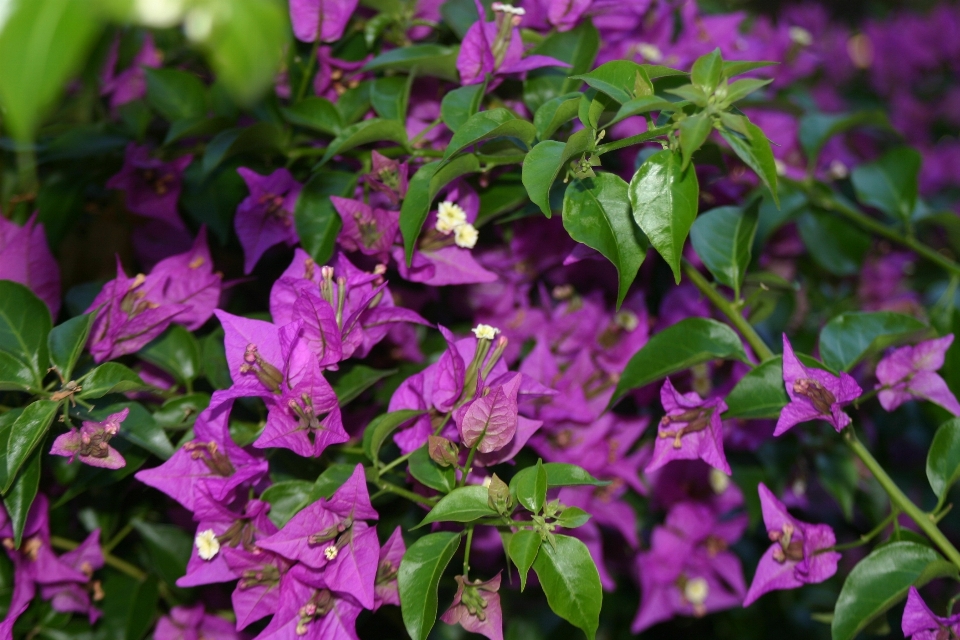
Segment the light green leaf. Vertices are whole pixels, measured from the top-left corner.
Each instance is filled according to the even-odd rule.
[[[436,621],[438,602],[437,590],[440,578],[460,544],[460,534],[451,532],[438,532],[429,534],[418,540],[407,549],[400,564],[397,577],[402,616],[407,632],[413,640],[426,640]]]
[[[484,97],[486,86],[486,82],[478,84],[470,85],[457,88],[444,95],[441,104],[441,117],[444,123],[451,131],[455,132],[477,112]]]
[[[583,631],[588,640],[594,640],[599,624],[599,616],[602,604],[602,589],[598,571],[592,558],[584,543],[577,539],[563,535],[555,535],[555,545],[542,544],[533,564],[550,607],[558,615]]]
[[[329,171],[319,171],[304,186],[297,201],[294,214],[296,229],[304,250],[319,264],[326,264],[333,255],[336,239],[342,225],[342,221],[331,203],[329,196],[334,195],[346,197],[353,193],[356,182],[356,175],[352,173]]]
[[[413,452],[408,461],[408,470],[415,479],[426,486],[446,494],[454,490],[456,486],[456,475],[453,467],[442,468],[434,462],[429,456],[427,445],[425,445]]]
[[[603,486],[611,484],[607,481],[599,480],[579,466],[567,463],[543,463],[542,466],[546,474],[548,488],[553,488],[569,486]],[[523,468],[515,474],[509,484],[512,495],[517,496],[520,484],[536,485],[538,472],[536,466]]]
[[[556,178],[569,161],[591,150],[594,144],[594,136],[592,131],[584,129],[571,135],[565,143],[549,140],[538,143],[524,158],[521,177],[531,201],[539,207],[546,217],[550,218],[552,214],[549,198],[550,191]]]
[[[511,538],[508,547],[508,553],[511,560],[517,566],[521,584],[521,592],[525,589],[528,573],[534,562],[540,549],[542,539],[538,533],[531,530],[518,530]]]
[[[453,489],[450,493],[442,497],[420,523],[417,527],[436,522],[458,522],[465,523],[486,517],[495,517],[498,513],[488,505],[488,488],[481,485],[471,485]]]
[[[455,155],[472,145],[499,137],[516,138],[529,148],[536,136],[536,130],[533,124],[525,120],[520,119],[507,109],[503,108],[497,108],[474,114],[457,129],[445,151],[441,166],[447,162]]]
[[[713,124],[711,118],[706,113],[698,113],[682,120],[679,125],[680,135],[680,143],[683,160],[682,169],[685,170],[689,165],[695,152],[700,148],[707,139],[712,129]]]
[[[693,64],[691,72],[691,79],[694,85],[699,87],[708,94],[713,93],[720,81],[723,69],[723,60],[719,47],[712,51],[699,57]]]
[[[371,118],[343,128],[339,135],[330,142],[324,155],[318,165],[324,165],[337,154],[344,153],[357,147],[375,142],[386,141],[394,142],[405,148],[408,144],[406,128],[404,124],[396,120],[386,120],[378,118]]]
[[[82,390],[78,397],[85,399],[95,399],[111,393],[121,393],[146,390],[151,388],[133,371],[124,365],[114,362],[107,362],[94,369],[85,376],[82,381]]]
[[[889,151],[875,161],[857,166],[850,175],[858,200],[863,204],[874,207],[905,223],[909,222],[917,203],[918,193],[918,179],[922,158],[918,151],[909,147],[900,147]]]
[[[574,92],[558,96],[547,101],[537,110],[534,116],[534,124],[537,131],[538,140],[544,140],[550,137],[563,125],[573,119],[577,114],[582,93]]]

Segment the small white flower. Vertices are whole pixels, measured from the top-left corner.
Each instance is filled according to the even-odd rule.
[[[779,176],[783,176],[786,175],[787,166],[779,159],[774,159],[774,163],[776,171]]]
[[[801,46],[810,46],[813,42],[813,37],[810,31],[798,26],[793,26],[788,29],[789,38],[795,43]]]
[[[442,233],[448,234],[454,231],[457,227],[466,223],[466,212],[458,205],[450,201],[443,201],[438,207],[436,229]]]
[[[707,581],[701,577],[688,579],[684,587],[684,598],[692,605],[696,608],[703,606],[709,594],[709,587]]]
[[[730,487],[730,478],[723,472],[712,467],[709,474],[709,483],[711,488],[716,495],[721,495]]]
[[[637,45],[637,52],[647,61],[655,63],[658,63],[662,61],[664,56],[660,48],[654,44],[646,43],[641,43]]]
[[[479,324],[471,330],[478,339],[482,339],[493,340],[496,335],[500,333],[499,329],[486,324]]]
[[[206,561],[212,560],[218,553],[220,549],[220,543],[215,532],[211,528],[203,531],[198,532],[195,538],[195,544],[199,557]]]
[[[323,552],[325,557],[329,562],[337,558],[338,554],[338,548],[334,545],[330,545],[325,548]]]
[[[828,171],[829,175],[835,179],[840,180],[845,178],[849,175],[849,171],[846,165],[842,161],[835,159],[830,163]]]
[[[183,17],[184,5],[183,0],[135,0],[135,13],[137,18],[142,25],[155,28],[165,28],[173,26],[179,23]]]
[[[455,244],[462,248],[472,249],[475,246],[478,239],[478,231],[471,223],[465,223],[458,226],[454,229],[454,236]]]
[[[194,8],[187,13],[184,25],[184,32],[187,38],[193,42],[202,42],[206,41],[212,31],[214,23],[214,15],[209,9],[201,8]]]
[[[615,319],[616,324],[627,331],[632,332],[639,326],[639,319],[636,314],[628,310],[622,310],[616,314]]]

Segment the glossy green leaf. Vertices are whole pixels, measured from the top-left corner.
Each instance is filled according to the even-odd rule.
[[[758,69],[780,64],[779,62],[773,61],[724,61],[722,68],[724,77],[729,78],[749,72]]]
[[[415,410],[399,410],[376,417],[365,429],[362,443],[364,452],[371,461],[375,463],[379,460],[379,450],[391,433],[404,424],[423,412]]]
[[[364,71],[395,70],[409,72],[415,69],[417,76],[427,76],[455,82],[459,79],[456,67],[456,60],[459,53],[459,47],[450,47],[433,44],[421,44],[395,48],[376,57],[363,67]]]
[[[731,359],[749,363],[739,337],[729,326],[708,318],[693,317],[684,319],[652,336],[649,340],[629,361],[619,381],[611,403],[615,403],[628,391],[645,385],[677,372],[683,371],[695,365],[717,359]]]
[[[46,113],[66,86],[70,76],[82,66],[99,27],[98,15],[86,0],[30,0],[6,4],[4,13],[5,21],[0,32],[0,100],[4,113],[4,128],[16,138],[26,141],[31,139]]]
[[[718,282],[734,289],[736,299],[740,299],[740,292],[744,277],[752,256],[752,248],[759,220],[759,201],[756,200],[744,209],[737,207],[720,207],[701,214],[695,221],[690,232],[691,241],[697,254]]]
[[[151,388],[133,371],[124,365],[114,362],[107,362],[93,369],[82,381],[82,390],[78,397],[85,399],[95,399],[111,393],[121,393],[146,390]]]
[[[463,86],[446,93],[441,102],[441,118],[446,126],[454,133],[478,111],[483,99],[486,87],[485,83]]]
[[[837,601],[831,626],[833,640],[851,640],[873,620],[904,599],[910,586],[922,586],[934,578],[945,577],[957,578],[957,569],[930,547],[913,542],[904,541],[887,544],[876,549],[856,565],[846,578]]]
[[[198,414],[208,407],[212,397],[205,393],[193,393],[172,398],[164,402],[153,414],[153,418],[162,429],[177,430],[185,430],[190,428],[194,423]]]
[[[561,171],[570,160],[582,155],[593,148],[594,138],[592,131],[584,129],[571,135],[565,143],[549,140],[543,141],[533,147],[524,159],[522,167],[522,181],[532,202],[537,205],[548,218],[552,216],[549,194],[554,182]]]
[[[146,550],[146,554],[150,567],[165,582],[169,585],[175,585],[177,579],[183,576],[194,545],[193,537],[180,527],[170,524],[161,524],[135,519],[131,523],[138,534]]]
[[[409,100],[411,82],[413,76],[389,76],[376,79],[371,88],[371,103],[378,116],[385,119],[397,120],[403,124],[406,120],[407,107]]]
[[[545,502],[548,485],[547,473],[543,466],[542,460],[538,460],[537,466],[531,468],[530,472],[518,474],[511,481],[511,489],[518,501],[529,511],[534,514],[539,514],[543,508]]]
[[[635,88],[638,74],[648,82],[650,79],[644,66],[628,60],[615,60],[606,63],[587,73],[570,76],[574,79],[581,80],[591,87],[609,96],[621,104],[627,103],[635,97]]]
[[[193,382],[200,374],[201,364],[200,346],[191,332],[181,325],[173,323],[168,329],[141,349],[138,353],[140,357],[162,369],[179,381],[185,383]]]
[[[723,100],[725,104],[731,104],[736,102],[765,86],[771,83],[772,79],[763,79],[749,78],[740,80],[730,83],[723,95]],[[718,98],[720,94],[718,91]]]
[[[811,256],[816,263],[834,275],[847,276],[859,273],[864,257],[872,243],[870,236],[838,216],[818,210],[806,210],[798,217],[797,222],[800,235]]]
[[[557,525],[566,528],[577,528],[587,523],[590,519],[592,515],[577,507],[571,506],[565,508],[559,515],[556,520]]]
[[[23,361],[4,351],[0,351],[0,391],[12,390],[15,391],[29,391],[40,386],[36,381],[35,373],[31,369],[29,365]]]
[[[434,199],[441,189],[454,180],[466,174],[478,172],[480,168],[479,162],[473,154],[458,157],[443,166],[437,161],[423,165],[410,180],[407,193],[401,206],[400,221],[400,229],[404,240],[405,254],[409,265],[413,252],[424,222],[428,215]]]
[[[859,165],[853,169],[850,177],[858,199],[863,204],[874,207],[903,222],[909,221],[916,207],[918,195],[918,179],[922,158],[918,151],[909,147],[900,147],[889,151],[875,161]]]
[[[542,544],[533,564],[550,608],[558,615],[583,631],[588,640],[594,640],[599,624],[599,616],[602,604],[602,589],[598,571],[586,546],[578,539],[563,535],[555,535],[555,545]]]
[[[497,108],[474,114],[456,130],[444,153],[443,162],[447,162],[451,158],[472,145],[499,137],[506,137],[518,139],[528,147],[536,137],[536,130],[533,124],[525,120],[518,118],[506,108]]]
[[[546,476],[548,488],[553,488],[571,486],[603,486],[611,484],[607,481],[599,480],[579,466],[567,463],[548,463],[542,463]],[[535,485],[537,481],[537,466],[525,468],[517,472],[509,482],[511,493],[517,497],[520,484]]]
[[[30,508],[37,494],[41,472],[41,451],[37,450],[21,468],[13,483],[3,497],[3,505],[10,519],[14,534],[14,545],[19,548]]]
[[[397,372],[397,370],[380,370],[358,364],[344,370],[332,385],[341,407],[342,407],[359,397],[362,393],[384,378]]]
[[[680,263],[685,241],[698,210],[699,188],[695,171],[691,168],[683,172],[680,156],[669,150],[662,150],[649,157],[640,167],[631,181],[629,194],[635,220],[650,242],[673,270],[676,282],[680,282]]]
[[[707,93],[712,93],[717,87],[720,81],[723,69],[723,60],[719,47],[712,51],[699,57],[694,63],[691,70],[691,80],[693,84],[701,88]]]
[[[536,111],[533,122],[537,132],[538,139],[544,140],[550,137],[562,126],[577,116],[580,100],[582,95],[579,91],[558,96],[547,101]]]
[[[141,640],[155,623],[155,618],[159,597],[159,582],[156,576],[149,576],[142,581],[118,572],[110,572],[105,575],[103,583],[104,598],[102,607],[104,614],[97,631],[106,640]]]
[[[172,122],[206,115],[206,88],[199,78],[194,74],[176,69],[154,68],[145,67],[147,91],[146,96],[148,103],[166,119]]]
[[[635,98],[623,103],[615,115],[605,126],[609,127],[632,116],[647,114],[654,111],[666,111],[671,112],[677,109],[677,105],[655,95],[648,95]]]
[[[28,370],[34,388],[40,388],[48,366],[47,340],[52,324],[48,307],[24,285],[7,280],[0,280],[0,353],[6,354],[5,364],[0,363],[0,371],[14,368],[17,373],[15,380],[26,380]]]
[[[679,97],[683,100],[693,104],[701,108],[706,108],[708,101],[708,95],[699,87],[692,84],[686,84],[665,90],[665,92]]]
[[[267,122],[258,122],[248,127],[228,129],[218,134],[208,143],[202,162],[202,169],[204,174],[208,175],[226,159],[240,154],[255,153],[259,155],[266,155],[270,153],[279,153],[281,149],[282,133],[275,125]]]
[[[622,303],[639,270],[648,249],[648,243],[634,223],[629,201],[629,185],[617,175],[610,173],[600,173],[592,178],[571,181],[566,190],[563,203],[563,224],[571,238],[598,251],[612,263],[617,270],[619,282],[617,308]]]
[[[929,448],[926,464],[926,475],[933,491],[941,501],[945,498],[948,490],[960,477],[960,418],[954,418],[939,427]]]
[[[882,349],[930,331],[927,325],[913,317],[889,311],[869,312],[855,312],[844,312],[831,319],[824,327],[820,334],[819,348],[822,361],[831,369],[847,371],[869,352]]]
[[[329,171],[319,171],[304,186],[297,201],[294,214],[296,229],[304,250],[319,264],[326,264],[333,255],[336,239],[342,225],[342,221],[331,203],[329,196],[334,195],[346,197],[352,194],[356,183],[356,177],[353,173]]]
[[[47,342],[50,361],[64,379],[69,380],[73,372],[74,367],[82,352],[88,338],[93,319],[93,314],[84,314],[70,319],[52,329],[48,335]]]
[[[312,503],[321,498],[328,499],[351,477],[357,465],[344,463],[334,463],[324,470],[313,484],[308,503]],[[369,472],[369,468],[365,468],[365,472]]]
[[[282,109],[284,116],[290,123],[324,133],[336,136],[341,132],[342,128],[341,116],[338,110],[327,98],[313,96],[305,99],[292,106]]]
[[[554,31],[531,49],[529,54],[547,56],[572,65],[568,67],[549,67],[528,71],[523,90],[523,98],[530,111],[535,113],[544,103],[558,96],[575,91],[582,85],[582,81],[569,76],[585,73],[591,69],[600,47],[600,38],[599,33],[590,20],[581,20],[577,26],[568,31]]]
[[[426,444],[412,453],[408,461],[408,468],[411,475],[418,481],[428,487],[444,493],[450,493],[456,486],[456,475],[453,467],[441,468],[429,456]]]
[[[470,485],[453,489],[450,493],[442,497],[420,523],[417,527],[436,522],[458,522],[465,523],[486,517],[495,517],[498,513],[488,505],[488,488],[481,485]]]
[[[27,461],[46,434],[61,403],[47,400],[39,400],[28,405],[10,427],[4,450],[5,462],[5,473],[3,486],[0,493],[7,494],[21,468]]]
[[[713,124],[711,119],[706,113],[699,113],[688,117],[681,121],[679,126],[680,134],[680,146],[683,159],[682,168],[684,171],[688,167],[692,159],[693,155],[703,144],[707,139],[712,130]]]
[[[778,356],[764,362],[747,373],[730,392],[725,399],[728,409],[723,418],[762,419],[773,419],[778,417],[782,409],[790,401],[784,386],[782,374],[782,357]]]
[[[406,630],[413,640],[426,640],[436,621],[438,604],[437,590],[440,578],[460,544],[460,534],[451,532],[435,532],[420,538],[407,549],[400,564],[397,577],[402,616]]]
[[[511,561],[517,566],[521,585],[521,592],[525,589],[528,573],[534,562],[540,549],[542,540],[538,532],[530,530],[518,530],[511,538],[508,547],[508,554]]]
[[[357,147],[375,142],[388,141],[394,142],[405,148],[408,143],[405,125],[397,120],[388,120],[377,118],[371,118],[343,128],[339,135],[331,141],[319,164],[323,165],[338,154],[344,153]]]
[[[613,112],[617,110],[617,102],[605,94],[599,92],[595,89],[588,89],[587,93],[582,94],[578,104],[578,118],[587,130],[600,129],[601,120],[606,112]]]
[[[844,114],[809,113],[800,118],[798,129],[798,139],[808,161],[808,167],[815,167],[819,158],[819,154],[828,141],[834,136],[859,126],[869,126],[886,130],[890,130],[891,126],[887,117],[882,111],[876,110],[871,111],[867,110]]]
[[[769,141],[761,129],[752,123],[746,122],[744,126],[748,134],[744,135],[724,130],[720,133],[740,159],[757,174],[773,195],[774,200],[779,206],[777,172],[775,161]]]
[[[268,515],[271,521],[278,527],[282,527],[295,515],[310,503],[310,496],[315,484],[308,481],[300,480],[289,480],[276,483],[264,490],[260,498],[271,505]]]

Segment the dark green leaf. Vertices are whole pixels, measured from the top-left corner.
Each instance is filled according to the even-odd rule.
[[[834,275],[847,276],[859,273],[864,256],[871,246],[870,236],[838,216],[817,210],[809,210],[802,213],[797,220],[800,235],[811,256],[816,263]]]
[[[95,399],[111,393],[123,393],[131,391],[147,390],[151,388],[133,371],[127,367],[115,362],[108,362],[90,371],[82,381],[83,390],[78,397],[85,399]]]
[[[147,89],[146,100],[167,120],[172,122],[206,115],[206,87],[196,75],[176,69],[154,68],[145,67]]]
[[[782,409],[790,401],[784,386],[782,374],[782,357],[778,356],[764,362],[746,374],[737,384],[724,400],[729,409],[724,414],[724,418],[761,419],[772,419],[778,417]]]
[[[313,486],[308,503],[312,503],[321,498],[328,499],[351,477],[355,470],[356,465],[343,463],[336,463],[331,465],[318,477]]]
[[[191,332],[181,325],[173,323],[166,331],[145,346],[138,352],[139,356],[174,376],[180,383],[190,383],[200,375],[201,359],[199,345]]]
[[[611,484],[607,481],[602,481],[595,478],[588,472],[579,466],[567,463],[543,463],[543,468],[546,473],[548,488],[553,488],[569,486],[603,486]],[[516,473],[510,481],[510,491],[516,497],[520,484],[536,484],[537,467],[528,467]]]
[[[10,489],[20,469],[27,461],[38,445],[44,438],[61,403],[47,400],[39,400],[27,406],[13,424],[6,439],[6,445],[4,449],[5,461],[5,479],[1,493],[6,494]]]
[[[396,370],[380,370],[359,364],[350,368],[338,377],[333,386],[341,408],[358,397],[366,390],[384,378],[397,372]]]
[[[453,489],[450,493],[442,497],[420,523],[417,527],[436,522],[471,522],[480,518],[497,516],[497,512],[488,505],[488,488],[481,485],[471,485]]]
[[[694,249],[718,282],[734,289],[736,299],[740,298],[741,286],[751,259],[752,247],[757,228],[759,216],[759,200],[755,200],[745,210],[738,207],[720,207],[702,214],[696,220],[691,229],[690,236]]]
[[[711,118],[706,113],[699,113],[688,117],[681,121],[679,126],[680,134],[680,143],[683,160],[682,169],[686,170],[694,154],[703,144],[707,139],[712,129],[713,124]]]
[[[523,98],[531,112],[535,112],[547,101],[560,95],[574,91],[583,83],[579,80],[568,76],[585,73],[591,69],[599,49],[600,41],[599,33],[590,20],[582,20],[575,28],[565,32],[555,31],[545,38],[529,52],[533,55],[544,55],[568,63],[572,67],[553,67],[537,69],[528,72],[523,91]]]
[[[631,357],[618,384],[611,403],[615,403],[628,391],[645,385],[698,364],[717,359],[731,359],[748,362],[740,338],[729,326],[711,319],[695,317],[685,319],[652,336],[643,348]]]
[[[53,328],[48,335],[47,340],[50,362],[65,380],[70,380],[75,365],[86,344],[93,318],[93,314],[85,314],[73,318]]]
[[[218,328],[202,339],[203,374],[214,389],[227,389],[232,385],[232,381],[225,355],[224,338],[223,328]],[[308,245],[305,235],[300,232],[300,226],[298,222],[298,232],[305,249]]]
[[[441,102],[441,117],[444,123],[452,132],[456,132],[468,119],[478,112],[481,103],[486,89],[486,83],[482,83],[460,87],[451,91],[444,96]]]
[[[903,222],[909,222],[917,203],[918,193],[918,177],[922,161],[920,153],[911,147],[901,147],[889,151],[873,162],[858,165],[851,173],[851,180],[858,199],[863,204],[874,207]]]
[[[714,92],[720,81],[723,68],[723,60],[719,47],[711,52],[701,56],[694,62],[691,72],[691,80],[693,84],[699,87],[709,94]]]
[[[528,573],[534,562],[540,549],[542,540],[538,532],[530,530],[519,530],[511,537],[508,548],[508,555],[518,569],[521,585],[521,593],[525,588]]]
[[[406,148],[408,143],[405,125],[395,120],[387,120],[376,118],[362,121],[344,128],[338,136],[331,141],[319,164],[323,165],[336,155],[366,144],[383,141],[392,141]]]
[[[561,95],[547,101],[535,112],[534,121],[538,139],[545,140],[551,136],[563,125],[577,116],[581,95],[578,91]]]
[[[723,76],[729,78],[739,75],[761,68],[777,65],[781,63],[774,61],[723,61]]]
[[[819,154],[824,146],[833,136],[859,126],[869,126],[889,130],[891,126],[885,114],[881,111],[859,111],[848,114],[835,114],[813,113],[804,115],[799,121],[798,134],[799,142],[808,160],[808,167],[815,167],[819,158]]]
[[[545,502],[548,485],[547,473],[539,459],[537,465],[526,470],[526,473],[518,473],[511,481],[511,489],[520,503],[529,511],[534,514],[539,514]]]
[[[408,264],[411,260],[416,242],[434,199],[441,189],[454,180],[466,174],[478,172],[481,167],[475,155],[463,155],[442,166],[439,160],[421,166],[409,183],[408,190],[403,202],[400,215],[400,228],[404,241],[405,253]]]
[[[194,423],[198,414],[208,407],[211,399],[211,395],[204,393],[195,393],[172,398],[164,402],[153,414],[153,418],[161,428],[173,430],[185,430],[190,428]]]
[[[405,423],[423,413],[416,410],[399,410],[379,416],[369,423],[364,431],[363,440],[363,448],[366,455],[372,462],[377,463],[380,449],[391,433]]]
[[[632,99],[622,105],[613,118],[605,125],[608,127],[630,117],[649,113],[653,111],[674,111],[677,107],[676,103],[672,103],[660,97],[653,95],[648,95]]]
[[[826,491],[837,501],[845,518],[850,521],[853,515],[854,497],[859,481],[859,476],[856,464],[849,450],[845,448],[834,448],[826,452],[817,454],[814,461],[818,479]]]
[[[192,118],[175,121],[171,125],[163,142],[165,146],[170,145],[183,139],[215,135],[230,127],[233,123],[231,119],[223,117],[214,117],[198,116]]]
[[[572,181],[566,190],[563,205],[563,225],[573,239],[598,251],[614,265],[618,273],[619,284],[617,307],[622,303],[639,270],[649,245],[634,223],[630,208],[628,184],[613,173],[600,173],[593,178]]]
[[[99,625],[98,632],[102,632],[104,640],[140,640],[154,624],[157,613],[157,607],[159,599],[159,584],[156,576],[150,576],[142,581],[118,572],[111,572],[106,574],[103,586],[104,595],[103,604],[103,618]]]
[[[326,98],[313,96],[305,99],[290,107],[282,109],[283,114],[290,123],[335,136],[339,134],[342,128],[340,114],[336,107]]]
[[[882,349],[930,331],[929,327],[912,316],[886,311],[877,312],[846,312],[833,317],[821,331],[819,344],[821,359],[831,369],[847,371],[869,352]]]
[[[30,508],[36,496],[38,490],[41,471],[41,451],[37,450],[21,468],[12,485],[3,497],[3,504],[9,517],[14,533],[14,546],[19,548]]]
[[[402,616],[406,630],[413,640],[426,640],[436,621],[438,602],[437,590],[440,578],[459,546],[461,534],[450,532],[435,532],[421,538],[408,548],[403,557],[397,577]]]
[[[408,461],[408,468],[410,473],[416,480],[428,487],[444,493],[450,493],[456,486],[456,475],[453,467],[442,468],[430,459],[426,444],[412,453]]]
[[[774,201],[779,205],[777,190],[777,172],[774,158],[769,141],[761,129],[752,123],[746,122],[747,135],[722,130],[721,134],[740,159],[757,174],[773,195]]]
[[[587,523],[591,517],[589,513],[577,507],[570,506],[564,509],[557,518],[556,523],[560,526],[566,528],[577,528]]]
[[[421,44],[393,49],[376,57],[363,67],[363,71],[394,70],[409,72],[415,69],[418,76],[427,76],[455,82],[459,79],[456,67],[456,62],[459,52],[459,47],[449,47],[433,44]]]
[[[598,571],[590,554],[583,542],[575,538],[563,535],[555,535],[555,545],[542,544],[533,565],[551,609],[559,616],[582,630],[589,640],[594,640],[599,624],[599,616],[602,604],[602,589]]]
[[[356,177],[353,173],[329,171],[319,171],[304,186],[297,201],[294,214],[297,233],[306,252],[319,264],[326,264],[333,255],[336,239],[342,225],[342,221],[331,203],[329,196],[334,195],[345,197],[353,193]]]
[[[18,283],[7,280],[0,280],[0,352],[9,356],[3,369],[16,372],[13,382],[26,379],[24,369],[29,370],[34,387],[40,388],[48,365],[47,339],[52,325],[48,307],[26,287]]]
[[[949,488],[960,478],[960,418],[955,418],[939,426],[930,446],[928,453],[926,465],[926,474],[931,487],[941,502],[945,497]]]
[[[957,569],[929,547],[912,542],[895,542],[876,549],[857,564],[846,578],[837,601],[831,626],[833,640],[851,640],[874,619],[881,615],[905,597],[910,586],[922,586],[934,578],[951,576],[956,579]]]
[[[602,92],[621,104],[627,103],[635,97],[636,78],[638,74],[649,82],[649,77],[645,68],[641,65],[628,60],[615,60],[606,63],[587,73],[571,76],[572,79],[582,80],[589,86]]]
[[[761,88],[771,83],[772,79],[759,79],[752,78],[735,81],[727,87],[726,92],[723,96],[724,104],[731,104],[740,100]]]
[[[290,480],[273,484],[263,492],[260,499],[270,504],[271,506],[268,516],[275,525],[282,528],[291,518],[310,503],[310,496],[315,483],[302,480]]]
[[[19,391],[29,391],[34,388],[41,386],[37,383],[35,374],[27,363],[4,351],[0,351],[0,391],[10,390]]]
[[[202,163],[203,174],[208,175],[226,159],[239,154],[252,153],[264,155],[281,151],[282,132],[274,125],[267,122],[259,122],[248,127],[230,129],[223,131],[214,137],[207,146]]]
[[[194,545],[192,537],[180,527],[174,525],[150,523],[140,520],[133,520],[132,524],[145,545],[150,563],[161,579],[169,585],[175,585],[177,579],[183,576]]]
[[[531,149],[524,159],[522,169],[522,181],[532,202],[537,205],[548,218],[552,216],[549,194],[555,179],[568,162],[592,149],[594,144],[594,136],[592,131],[584,129],[571,135],[566,143],[549,140],[541,142]]]
[[[507,109],[503,108],[498,108],[474,114],[457,129],[444,153],[444,163],[454,156],[472,145],[499,137],[516,138],[529,147],[536,136],[536,130],[533,124],[525,120],[520,119]]]
[[[385,119],[397,120],[403,124],[406,120],[407,107],[409,99],[410,87],[413,76],[390,76],[376,79],[373,83],[371,90],[371,103],[378,116]]]
[[[676,282],[680,282],[680,265],[684,243],[697,213],[699,196],[699,189],[696,174],[693,168],[683,172],[681,158],[670,150],[662,150],[649,157],[639,168],[630,183],[630,197],[634,218],[651,243],[673,270]]]

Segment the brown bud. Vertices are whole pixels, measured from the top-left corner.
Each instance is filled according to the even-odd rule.
[[[428,439],[428,450],[430,458],[438,465],[444,468],[458,464],[459,459],[459,448],[455,443],[443,437],[432,435]]]

